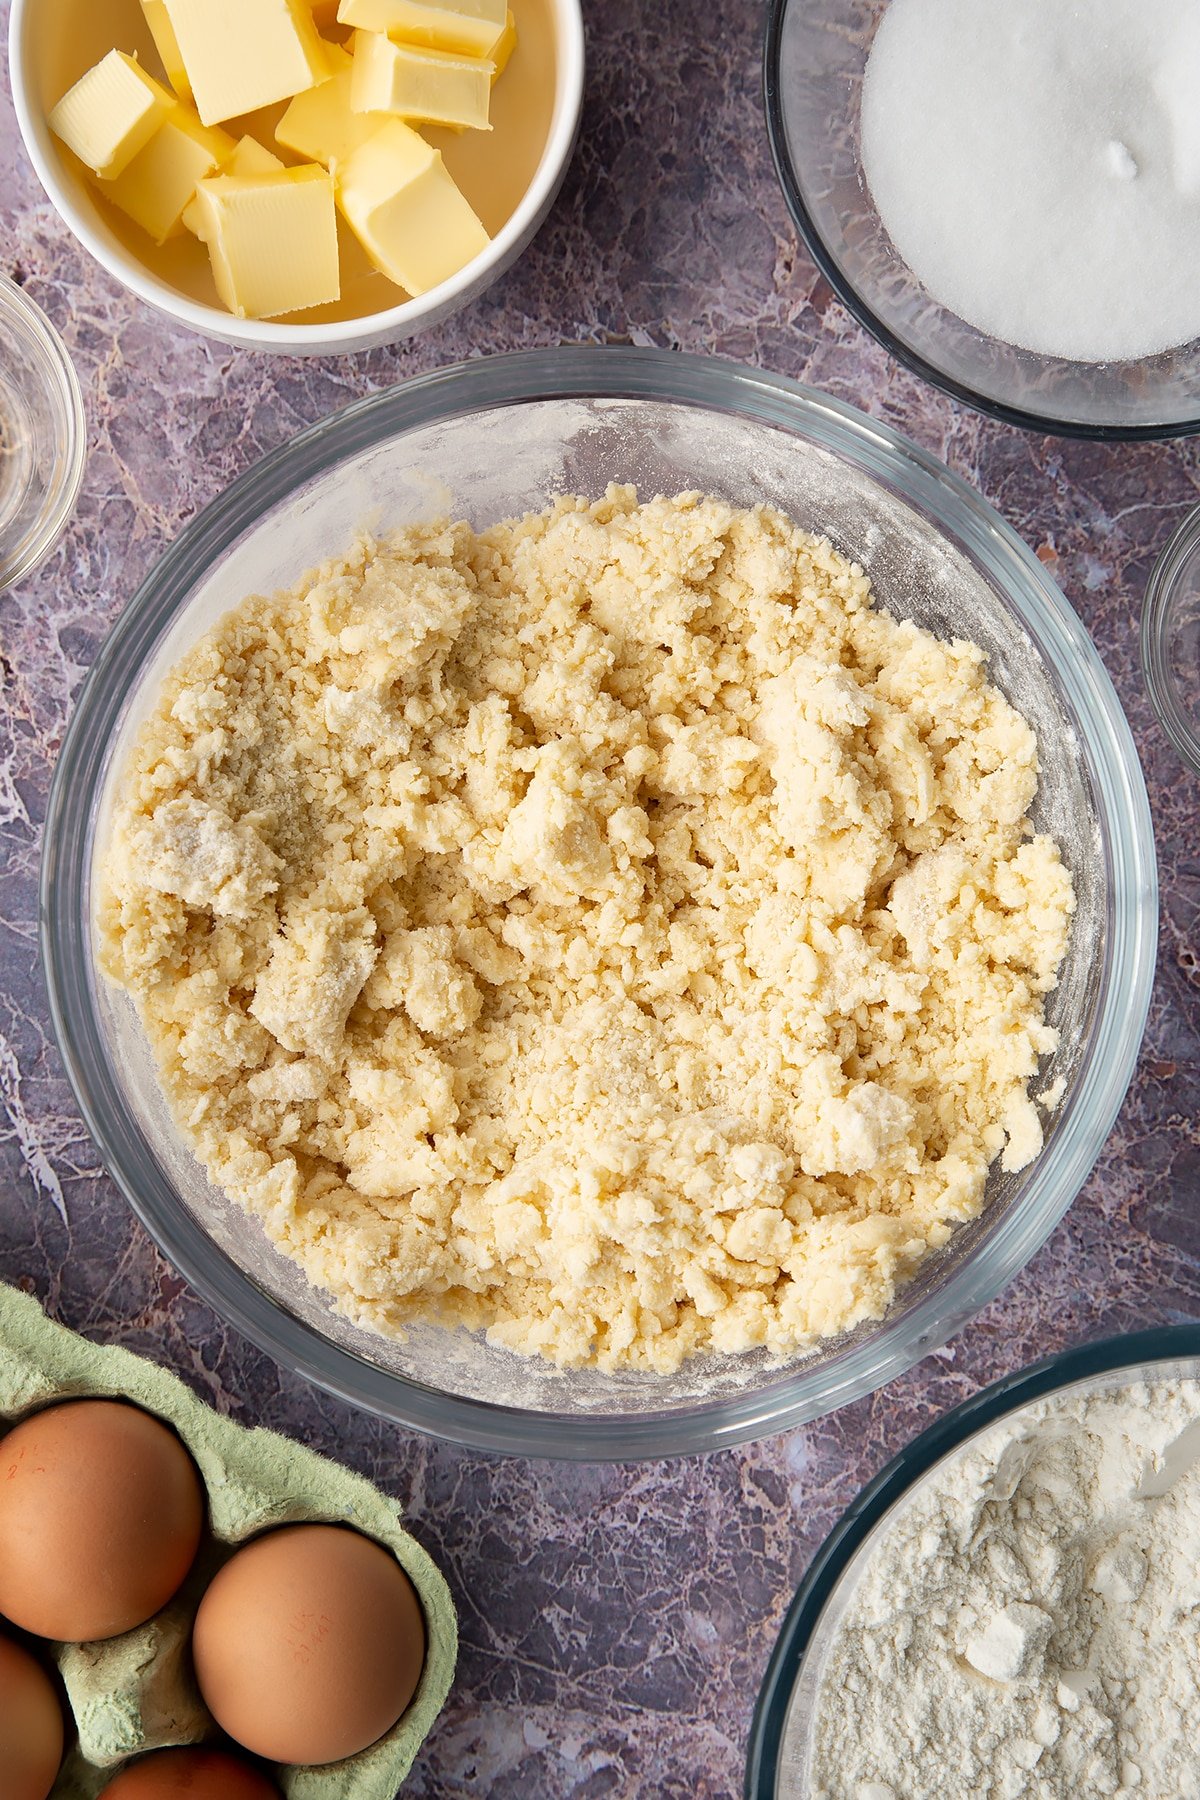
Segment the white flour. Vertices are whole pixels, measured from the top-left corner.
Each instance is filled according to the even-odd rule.
[[[874,1550],[832,1644],[819,1691],[811,1792],[816,1800],[1086,1800],[1103,1795],[1138,1800],[1196,1800],[1200,1786],[1200,1382],[1166,1380],[1041,1402],[989,1431],[932,1475]]]
[[[863,91],[862,154],[867,184],[899,254],[935,298],[990,335],[1043,354],[1089,361],[1136,359],[1188,342],[1200,329],[1200,0],[892,0],[874,40]]]

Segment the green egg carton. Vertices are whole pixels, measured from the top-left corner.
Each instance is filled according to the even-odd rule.
[[[96,1346],[46,1318],[36,1300],[0,1284],[0,1418],[11,1424],[53,1402],[86,1397],[128,1399],[172,1426],[192,1455],[206,1487],[208,1534],[185,1587],[166,1610],[132,1632],[105,1642],[53,1646],[78,1734],[60,1774],[51,1800],[92,1800],[125,1760],[164,1746],[220,1741],[220,1735],[199,1696],[191,1670],[190,1631],[207,1582],[236,1546],[267,1529],[302,1522],[340,1523],[356,1528],[391,1551],[414,1585],[424,1612],[428,1651],[418,1691],[397,1726],[369,1749],[333,1766],[280,1768],[275,1776],[288,1800],[393,1800],[448,1695],[457,1657],[457,1620],[449,1589],[430,1557],[402,1528],[399,1505],[363,1478],[272,1431],[246,1428],[217,1414],[171,1374],[122,1348]]]

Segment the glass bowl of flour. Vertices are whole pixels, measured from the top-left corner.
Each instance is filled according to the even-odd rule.
[[[1095,647],[1042,565],[982,499],[934,459],[878,422],[787,380],[708,359],[650,351],[574,348],[487,359],[420,377],[325,419],[261,462],[183,532],[119,619],[84,687],[59,762],[44,842],[44,956],[58,1036],[81,1107],[116,1181],[165,1253],[223,1317],[284,1364],[380,1415],[457,1442],[514,1453],[615,1460],[710,1449],[794,1426],[876,1387],[941,1343],[1026,1264],[1078,1194],[1112,1126],[1136,1061],[1154,972],[1157,912],[1154,844],[1147,800],[1130,731]],[[763,1349],[691,1356],[675,1369],[567,1367],[490,1342],[481,1330],[412,1324],[403,1339],[364,1329],[278,1248],[258,1221],[208,1179],[171,1113],[134,1001],[100,974],[100,880],[114,803],[143,725],[158,706],[164,675],[247,596],[284,592],[366,527],[380,531],[452,517],[479,529],[544,509],[564,493],[600,501],[613,483],[634,484],[645,499],[700,490],[737,509],[768,502],[860,564],[892,616],[983,649],[990,682],[1035,730],[1041,771],[1029,823],[1059,844],[1077,899],[1065,959],[1045,1014],[1058,1039],[1035,1072],[1044,1147],[1017,1171],[992,1164],[980,1215],[952,1229],[884,1313],[782,1360]]]
[[[791,214],[822,274],[851,313],[908,369],[982,412],[1031,429],[1092,438],[1153,438],[1200,430],[1200,142],[1193,98],[1200,75],[1200,8],[1190,0],[1007,0],[1003,7],[964,6],[950,0],[773,0],[767,19],[765,87],[768,124],[777,170]]]
[[[755,1713],[746,1790],[749,1800],[940,1800],[951,1794],[1001,1794],[1019,1800],[1091,1800],[1125,1794],[1163,1800],[1200,1794],[1191,1723],[1200,1686],[1200,1646],[1188,1622],[1196,1602],[1200,1541],[1200,1325],[1146,1330],[1059,1354],[984,1389],[916,1439],[857,1498],[818,1553],[787,1615]]]

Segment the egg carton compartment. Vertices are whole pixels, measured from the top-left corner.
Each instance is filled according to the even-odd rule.
[[[325,1767],[283,1767],[272,1772],[288,1800],[393,1800],[448,1695],[457,1657],[457,1619],[449,1589],[431,1558],[402,1528],[400,1506],[364,1478],[276,1433],[245,1427],[218,1415],[172,1374],[122,1348],[95,1346],[47,1318],[36,1300],[0,1285],[0,1417],[7,1426],[57,1401],[87,1398],[128,1399],[173,1427],[193,1458],[207,1493],[207,1532],[186,1585],[165,1610],[134,1631],[104,1642],[52,1646],[79,1739],[74,1743],[67,1719],[68,1753],[51,1800],[92,1800],[125,1760],[160,1747],[224,1741],[198,1695],[191,1669],[190,1640],[195,1613],[210,1579],[238,1546],[268,1529],[300,1523],[348,1524],[391,1551],[411,1581],[424,1613],[427,1641],[424,1670],[411,1704],[393,1730],[359,1755]]]

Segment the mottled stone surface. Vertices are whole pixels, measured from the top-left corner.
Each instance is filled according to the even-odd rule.
[[[20,148],[6,87],[0,89],[0,257],[61,328],[86,388],[92,448],[80,511],[61,548],[36,579],[0,599],[5,681],[0,724],[0,1274],[33,1288],[66,1323],[169,1362],[218,1407],[341,1455],[406,1500],[414,1531],[441,1560],[462,1605],[465,1650],[453,1703],[408,1784],[413,1796],[598,1800],[602,1796],[727,1797],[739,1791],[749,1714],[782,1611],[815,1546],[858,1486],[925,1423],[987,1380],[1066,1342],[1200,1314],[1200,793],[1153,722],[1138,675],[1136,624],[1151,561],[1200,488],[1195,444],[1109,448],[1038,440],[972,416],[899,369],[847,318],[797,246],[773,179],[760,111],[758,0],[730,0],[716,17],[686,0],[586,0],[592,60],[582,147],[551,221],[521,264],[468,315],[413,345],[330,363],[273,360],[221,349],[170,328],[119,290],[75,245],[41,193]],[[1163,873],[1161,967],[1140,1072],[1108,1147],[1070,1216],[1025,1274],[948,1348],[881,1393],[803,1432],[704,1460],[630,1468],[559,1468],[471,1457],[381,1425],[291,1379],[212,1316],[163,1262],[100,1171],[52,1045],[36,953],[36,874],[48,779],[75,691],[109,624],[178,527],[263,452],[343,402],[422,369],[488,351],[603,337],[718,352],[808,380],[900,426],[984,491],[1044,557],[1097,639],[1132,720],[1151,784]]]

